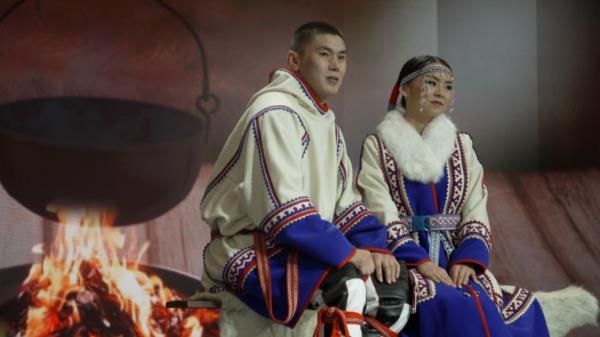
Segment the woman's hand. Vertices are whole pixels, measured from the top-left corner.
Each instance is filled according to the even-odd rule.
[[[440,282],[445,284],[449,286],[456,287],[456,284],[452,280],[446,271],[446,270],[429,261],[425,263],[421,264],[416,267],[419,272],[424,276],[436,282]]]
[[[400,270],[401,266],[393,255],[380,253],[376,252],[371,252],[373,260],[375,267],[375,274],[376,278],[379,282],[383,283],[383,277],[385,273],[385,281],[389,284],[395,283],[400,275]]]
[[[454,264],[450,269],[450,275],[454,283],[460,286],[466,285],[470,277],[474,282],[476,279],[476,274],[475,270],[471,267],[467,265],[463,264]]]

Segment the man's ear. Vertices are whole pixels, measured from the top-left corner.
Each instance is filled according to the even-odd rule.
[[[288,53],[287,57],[288,63],[292,70],[297,71],[299,71],[300,67],[300,57],[299,53],[293,50],[289,50]]]

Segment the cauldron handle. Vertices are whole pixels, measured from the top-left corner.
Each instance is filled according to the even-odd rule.
[[[196,100],[195,104],[200,113],[204,116],[206,123],[206,136],[205,140],[207,141],[211,123],[211,116],[220,108],[220,100],[216,95],[210,92],[210,88],[208,70],[208,63],[205,50],[202,42],[198,35],[186,18],[172,7],[160,0],[149,0],[152,1],[176,18],[192,36],[196,44],[201,57],[201,61],[203,74],[202,81],[202,91]],[[3,13],[0,16],[0,24],[19,7],[29,0],[18,0]],[[40,0],[36,0],[36,9],[40,10]]]

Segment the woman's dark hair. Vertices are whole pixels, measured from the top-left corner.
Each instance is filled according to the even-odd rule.
[[[413,57],[406,62],[401,69],[398,79],[396,83],[399,86],[403,78],[416,71],[420,70],[429,65],[436,63],[440,63],[452,70],[450,66],[445,60],[441,58],[436,56],[426,55],[422,55]],[[401,102],[402,107],[406,109],[406,102],[404,97],[402,97]]]

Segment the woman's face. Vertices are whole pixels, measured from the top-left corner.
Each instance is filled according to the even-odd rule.
[[[426,118],[434,118],[443,113],[447,112],[453,103],[454,99],[454,83],[452,74],[448,72],[441,72],[430,72],[420,76],[403,86],[403,94],[405,95],[407,113]]]

